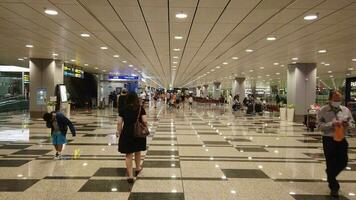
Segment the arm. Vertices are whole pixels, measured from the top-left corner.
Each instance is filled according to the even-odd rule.
[[[117,127],[116,136],[119,137],[122,131],[123,127],[123,121],[122,117],[119,116],[118,119],[117,123]]]
[[[322,110],[320,110],[317,114],[317,119],[318,129],[324,132],[327,132],[332,130],[333,128],[333,124],[332,120],[331,122],[326,122],[322,115]]]
[[[143,125],[144,123],[146,127],[148,123],[147,124],[148,120],[147,122],[147,116],[146,115],[142,115],[141,117]]]
[[[62,116],[64,121],[69,128],[73,136],[76,136],[76,131],[74,126],[70,120],[66,117],[64,115],[60,115]]]

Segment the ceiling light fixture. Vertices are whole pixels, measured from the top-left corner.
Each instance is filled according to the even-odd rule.
[[[96,70],[99,68],[95,67]]]
[[[327,66],[330,66],[330,63],[326,63],[323,65]]]
[[[328,73],[332,73],[332,71],[328,71]]]
[[[122,61],[123,63],[127,63],[127,61],[125,60]]]
[[[310,21],[314,20],[318,18],[318,14],[312,14],[304,16],[304,20],[309,21]]]
[[[324,49],[321,50],[318,50],[318,53],[326,53],[328,51]]]
[[[25,45],[25,47],[29,48],[33,48],[34,46],[30,44],[26,44],[28,45]]]
[[[58,56],[58,54],[56,53],[52,53],[52,56]]]
[[[295,61],[298,60],[300,59],[296,57],[295,57],[291,59]]]
[[[89,66],[89,64],[84,64],[84,66]]]
[[[278,73],[277,71],[276,75],[280,75],[279,71]]]
[[[273,63],[273,65],[280,65],[278,64],[280,63],[277,62]]]
[[[254,51],[251,49],[248,49],[244,50],[248,53],[250,53]]]
[[[69,61],[74,62],[77,60],[73,59]]]
[[[178,48],[174,48],[173,51],[180,51],[180,49]]]
[[[49,9],[45,9],[45,11],[44,12],[49,15],[58,15],[58,12],[55,10]]]
[[[237,57],[232,57],[233,61],[234,60],[240,59]]]
[[[352,61],[355,62],[356,62],[356,58],[352,58]]]
[[[85,37],[86,38],[90,37],[90,34],[86,33],[81,33],[81,35],[80,33],[81,37]]]
[[[225,65],[229,64],[226,62],[221,63],[224,65]]]
[[[174,36],[174,39],[180,40],[183,39],[183,36]]]
[[[174,61],[175,62],[171,62],[174,64],[178,64],[178,62]]]
[[[264,69],[264,67],[260,67],[260,69]]]
[[[220,66],[216,66],[216,69],[220,69],[221,67]]]
[[[276,37],[272,36],[270,36],[265,39],[268,41],[272,41],[276,40]]]
[[[118,55],[113,55],[113,57],[118,58],[120,56]]]
[[[176,16],[175,14],[176,18],[180,19],[184,19],[187,18],[188,15],[187,14],[182,12],[178,12],[177,14],[176,12]]]
[[[21,58],[18,58],[19,61],[23,61],[25,59]]]
[[[349,71],[350,69],[350,71],[355,69],[351,67],[352,68],[348,68]]]
[[[176,56],[173,56],[174,59],[178,59],[180,57]]]
[[[103,46],[101,47],[100,48],[100,49],[105,50],[109,49],[107,48],[109,47]]]

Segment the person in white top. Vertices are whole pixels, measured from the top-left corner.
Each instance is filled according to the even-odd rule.
[[[191,110],[192,109],[193,99],[192,95],[190,95],[188,100],[189,102],[189,109]]]

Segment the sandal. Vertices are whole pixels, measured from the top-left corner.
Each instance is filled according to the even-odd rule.
[[[134,178],[127,178],[127,182],[130,184],[133,184],[134,182]]]
[[[136,170],[135,173],[136,178],[138,175],[139,175],[143,168],[142,169],[142,166],[140,170]]]

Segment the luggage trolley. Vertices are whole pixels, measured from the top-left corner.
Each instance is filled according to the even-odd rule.
[[[317,119],[317,114],[320,109],[320,106],[318,104],[314,104],[310,106],[311,107],[307,110],[306,121],[305,119],[305,124],[307,128],[307,132],[308,131],[314,132],[315,127],[316,129]]]

